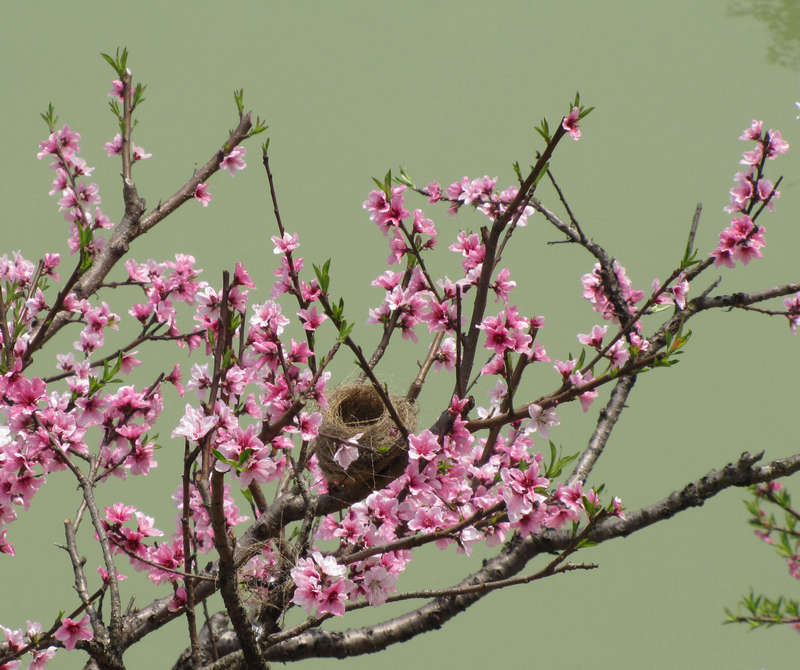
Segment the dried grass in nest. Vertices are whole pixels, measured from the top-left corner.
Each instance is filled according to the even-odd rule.
[[[399,475],[398,464],[405,465],[407,446],[401,433],[384,405],[380,396],[371,384],[342,384],[328,396],[329,406],[324,413],[319,435],[315,442],[315,449],[320,467],[329,484],[349,487],[367,483],[374,491],[382,488]],[[409,433],[416,429],[417,410],[415,405],[401,396],[389,396],[396,413]],[[343,442],[352,438],[359,433],[363,434],[358,440],[359,457],[345,470],[332,458]]]

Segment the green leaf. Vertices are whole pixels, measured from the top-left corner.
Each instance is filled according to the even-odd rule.
[[[143,94],[147,86],[140,83],[137,83],[135,87],[132,102],[133,107],[137,106],[145,101]]]
[[[55,115],[55,110],[54,105],[50,102],[46,111],[40,114],[41,118],[44,120],[47,125],[50,132],[53,132],[58,121],[58,116]]]
[[[241,453],[236,464],[237,470],[241,471],[253,452],[253,449],[249,448],[245,448]]]
[[[314,264],[313,266],[321,291],[327,294],[329,286],[330,280],[329,270],[330,268],[331,259],[327,259],[321,268]]]
[[[344,342],[350,335],[355,324],[349,324],[343,320],[339,333],[337,338],[339,342]]]
[[[410,178],[404,168],[401,168],[399,176],[395,178],[395,181],[408,187],[416,190],[416,186],[412,179]]]
[[[534,128],[537,133],[543,138],[546,143],[549,143],[551,139],[549,125],[546,118],[541,120],[540,126]]]
[[[234,89],[234,98],[238,113],[241,119],[244,113],[243,93],[243,89]]]
[[[119,48],[117,48],[114,57],[111,56],[105,53],[101,53],[101,55],[106,62],[114,69],[120,79],[122,79],[126,73],[128,53],[127,48],[123,48],[121,54]]]

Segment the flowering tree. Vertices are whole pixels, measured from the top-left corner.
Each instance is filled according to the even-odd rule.
[[[705,310],[736,308],[785,317],[795,333],[800,322],[800,283],[729,296],[718,291],[719,279],[702,284],[699,277],[713,265],[732,267],[760,258],[766,241],[760,219],[780,195],[765,173],[768,162],[789,150],[780,133],[755,120],[739,139],[749,142],[726,209],[733,217],[710,254],[694,248],[702,207],[696,209],[681,259],[647,291],[635,289],[623,266],[584,232],[549,166],[564,136],[581,138],[580,122],[590,113],[577,96],[554,130],[544,120],[537,129],[545,145],[528,171],[515,164],[518,183],[500,191],[490,177],[419,186],[404,172],[378,180],[363,206],[389,243],[388,269],[371,283],[385,294],[366,320],[382,331],[376,351],[364,353],[342,299],[336,296],[330,260],[308,269],[297,253],[300,237],[282,221],[266,142],[261,157],[277,223],[275,281],[270,296],[250,303],[256,286],[240,263],[215,286],[201,279],[193,257],[177,253],[172,260],[124,260],[134,242],[185,203],[211,204],[210,179],[223,168],[233,175],[246,167],[244,142],[266,129],[245,112],[241,90],[234,95],[239,121],[219,148],[175,193],[148,210],[133,177],[133,165],[152,156],[132,141],[136,110],[144,101],[144,86],[134,82],[124,51],[105,57],[116,73],[109,103],[120,131],[104,148],[120,160],[124,214],[116,225],[101,211],[98,187],[87,180],[93,171],[79,155],[80,134],[58,123],[52,106],[42,115],[50,131],[38,154],[56,171],[51,192],[68,222],[73,268],[61,279],[59,254],[49,253],[35,264],[16,253],[0,261],[0,408],[0,551],[13,557],[14,532],[34,496],[56,470],[75,478],[81,494],[75,514],[65,522],[65,542],[78,598],[42,615],[54,625],[4,629],[0,667],[43,667],[61,648],[89,654],[88,668],[123,669],[123,652],[175,618],[184,617],[188,636],[175,655],[175,668],[264,668],[268,662],[323,656],[344,657],[373,652],[438,627],[493,590],[597,566],[575,560],[581,548],[632,533],[703,502],[727,487],[767,483],[800,470],[800,454],[758,466],[761,455],[746,454],[646,507],[624,513],[620,500],[586,484],[640,374],[675,365],[690,336],[688,321]],[[583,350],[572,357],[569,345],[552,343],[561,359],[552,360],[541,341],[545,317],[523,315],[511,300],[516,284],[502,260],[504,251],[535,213],[590,255],[593,266],[582,278],[583,296],[604,322],[577,336]],[[183,467],[171,495],[179,512],[174,531],[160,530],[143,501],[127,500],[122,482],[112,486],[122,499],[106,507],[97,503],[97,492],[111,481],[146,475],[156,466],[154,428],[167,400],[187,393],[184,415],[171,432],[171,446],[183,445]],[[429,544],[468,555],[481,543],[497,552],[482,568],[445,590],[403,591],[401,577],[416,548]],[[407,203],[410,196],[447,209],[451,216],[471,207],[487,217],[480,230],[447,235],[464,271],[455,279],[437,274],[431,263],[439,232],[428,213]],[[550,439],[561,406],[576,401],[589,412],[606,384],[612,389],[583,451],[565,456]],[[398,335],[420,344],[420,362],[404,393],[391,393],[379,376],[378,363]],[[151,369],[143,387],[124,382],[138,365],[137,348],[147,342],[184,349],[194,356],[191,371]],[[422,599],[426,603],[398,617],[341,633],[325,630],[325,620],[386,602]],[[164,590],[164,596],[138,608],[122,608],[126,562]],[[417,401],[431,372],[449,376],[453,393],[435,400],[439,416],[430,426],[417,426]],[[98,567],[82,561],[76,533],[81,524],[91,524],[103,560]],[[329,364],[344,349],[356,360],[357,381],[332,380]],[[127,310],[130,340],[121,348],[105,345],[105,332],[125,324],[116,310]],[[564,217],[534,196],[544,177],[551,185]],[[58,353],[56,334],[79,328],[74,352]],[[529,368],[541,370],[537,395],[522,392],[522,381]],[[112,308],[125,288],[138,292],[140,301]],[[210,613],[206,599],[219,590],[225,610]],[[783,309],[760,306],[783,296]],[[126,274],[111,279],[121,261]],[[538,555],[546,560],[525,571]]]

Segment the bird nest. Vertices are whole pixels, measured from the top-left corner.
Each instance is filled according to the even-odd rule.
[[[329,407],[323,414],[323,421],[314,445],[319,465],[329,484],[346,487],[368,485],[374,490],[383,488],[401,473],[407,462],[407,443],[378,393],[371,384],[342,384],[328,396]],[[389,395],[390,401],[407,432],[412,432],[416,429],[417,410],[415,405],[401,396]],[[361,433],[354,445],[358,447],[358,457],[345,470],[334,460],[334,456],[342,445]]]

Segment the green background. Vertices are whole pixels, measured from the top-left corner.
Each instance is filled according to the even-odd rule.
[[[46,131],[37,114],[52,100],[62,120],[82,133],[82,155],[95,167],[106,214],[119,221],[119,165],[101,149],[117,130],[106,106],[112,73],[97,54],[126,44],[135,78],[149,85],[134,139],[154,155],[135,169],[137,184],[150,205],[172,193],[219,146],[236,120],[231,90],[244,87],[246,105],[267,120],[284,221],[300,237],[307,264],[331,257],[334,285],[368,350],[377,333],[362,322],[382,294],[368,283],[385,269],[386,242],[360,208],[375,176],[402,164],[419,183],[491,175],[510,185],[514,159],[526,166],[541,143],[531,129],[544,115],[555,123],[578,88],[585,102],[598,108],[584,123],[584,140],[562,144],[552,165],[585,229],[626,266],[636,286],[645,289],[677,263],[696,201],[706,204],[697,244],[709,252],[728,219],[722,211],[743,145],[735,140],[753,117],[781,130],[788,142],[800,142],[796,124],[798,11],[794,2],[511,2],[477,3],[147,2],[130,3],[4,3],[0,43],[4,162],[0,163],[3,250],[21,249],[28,259],[50,250],[65,252],[66,226],[48,192],[53,173],[33,156]],[[775,595],[795,589],[783,563],[747,529],[740,491],[728,491],[702,508],[584,554],[601,568],[490,595],[439,630],[375,655],[348,660],[348,667],[510,667],[669,669],[679,667],[794,668],[800,641],[789,629],[753,633],[720,624],[724,606],[732,606],[749,586]],[[796,451],[798,344],[781,320],[734,313],[699,316],[682,365],[641,377],[592,482],[623,498],[630,510],[653,501],[749,449],[777,457]],[[191,201],[133,248],[132,257],[166,259],[178,251],[194,254],[212,284],[239,259],[251,272],[266,299],[275,262],[269,236],[275,233],[256,144],[250,143],[246,172],[215,177],[208,210]],[[56,475],[8,532],[18,556],[1,560],[0,623],[18,628],[31,618],[47,624],[76,605],[67,556],[53,545],[63,541],[62,521],[78,504],[73,482]],[[535,218],[506,255],[522,311],[548,317],[541,339],[553,359],[577,350],[576,332],[589,332],[596,316],[580,297],[579,276],[592,267],[585,252],[545,243],[559,237]],[[786,175],[776,214],[767,216],[765,259],[722,274],[724,291],[764,288],[798,279],[798,158],[792,152],[770,166],[771,176]],[[136,502],[168,532],[173,531],[172,501],[182,448],[167,438],[184,404],[168,391],[158,471],[98,493],[101,504]],[[480,560],[431,550],[420,553],[399,585],[402,590],[452,584]],[[127,654],[128,667],[169,668],[186,639],[184,623],[176,622]],[[554,438],[568,451],[581,450],[607,391],[588,415],[566,406]],[[456,260],[444,250],[459,226],[480,225],[468,212],[453,222],[442,208],[425,207],[440,228],[440,273],[456,274]],[[404,388],[424,350],[402,342],[381,367],[382,377]],[[450,385],[437,377],[423,395],[423,423],[438,413]],[[125,597],[145,605],[156,592],[126,565]],[[151,372],[179,360],[187,372],[191,362],[171,349],[142,351]],[[337,625],[360,625],[404,610],[400,607],[362,613]],[[531,397],[553,388],[554,375],[542,371],[529,381]],[[81,668],[81,655],[61,653],[50,668]],[[86,533],[82,544],[92,576],[97,561]],[[309,660],[301,668],[341,667],[335,660]],[[135,297],[123,294],[111,307],[121,313]],[[351,373],[344,355],[335,370],[339,378]],[[52,348],[41,369],[55,362]],[[539,196],[556,203],[544,187]]]

